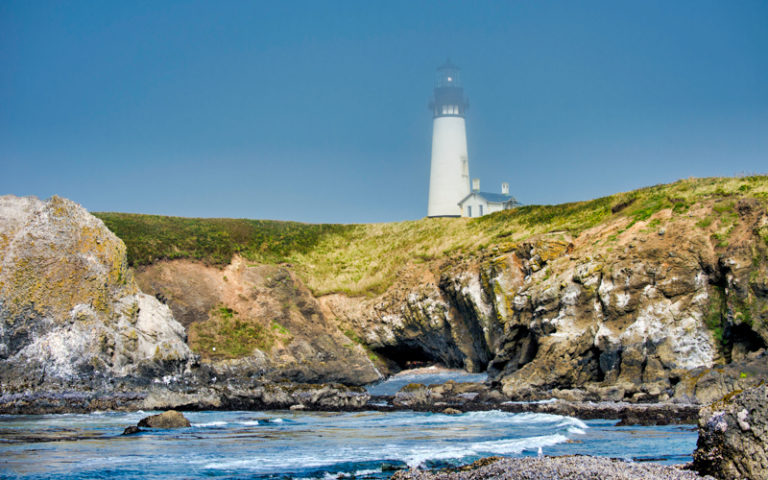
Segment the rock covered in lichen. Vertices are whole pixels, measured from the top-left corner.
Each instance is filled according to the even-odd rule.
[[[0,378],[4,391],[21,390],[47,383],[61,382],[73,385],[92,385],[100,379],[130,375],[138,371],[160,373],[182,367],[191,357],[182,326],[176,322],[166,306],[139,291],[127,266],[125,245],[100,221],[74,202],[55,196],[48,200],[8,195],[0,198]]]
[[[699,416],[699,436],[696,450],[694,454],[694,467],[703,474],[708,474],[724,480],[749,479],[761,479],[768,478],[768,387],[764,385],[744,391],[735,391],[701,410]]]

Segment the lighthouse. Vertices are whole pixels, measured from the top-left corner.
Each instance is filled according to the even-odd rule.
[[[465,113],[469,105],[464,95],[459,75],[460,71],[458,67],[452,64],[450,60],[438,68],[433,100],[430,105],[433,115],[433,129],[428,208],[428,217],[460,217],[462,213],[459,203],[470,193],[469,174],[465,120]]]

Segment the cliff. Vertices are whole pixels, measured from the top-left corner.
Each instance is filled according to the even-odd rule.
[[[336,382],[360,386],[406,366],[427,362],[488,372],[492,383],[511,399],[563,398],[569,400],[602,400],[707,402],[766,378],[765,346],[768,342],[768,176],[722,179],[691,179],[578,203],[553,206],[527,206],[475,219],[433,219],[373,225],[323,225],[232,219],[197,219],[106,213],[91,215],[73,203],[56,197],[46,202],[30,198],[2,197],[0,204],[0,378],[5,392],[28,391],[53,382],[108,387],[113,380],[183,383],[190,392],[224,382],[263,389],[258,382]]]
[[[474,371],[486,371],[508,397],[522,399],[555,396],[572,400],[586,399],[710,401],[737,387],[753,384],[765,375],[763,352],[768,341],[768,262],[767,178],[691,179],[574,204],[523,207],[475,219],[429,219],[391,224],[324,226],[242,220],[188,219],[122,214],[97,214],[128,244],[128,256],[142,289],[164,299],[189,330],[192,348],[218,365],[226,359],[206,351],[212,338],[221,343],[231,337],[215,318],[231,311],[282,333],[269,342],[263,369],[278,377],[306,380],[331,379],[360,384],[374,377],[358,355],[339,355],[340,332],[364,349],[382,372],[421,362],[437,362]],[[340,365],[352,365],[357,382],[335,373]],[[226,361],[255,356],[232,351]],[[158,230],[151,247],[139,240]],[[306,326],[321,327],[328,337],[311,333]],[[221,252],[233,252],[234,261],[222,261]]]
[[[139,290],[127,265],[125,246],[102,222],[71,201],[56,197],[44,202],[32,197],[2,196],[0,200],[0,377],[3,393],[33,389],[43,385],[92,388],[121,377],[164,375],[183,372],[192,356],[183,326],[175,321],[169,308]]]

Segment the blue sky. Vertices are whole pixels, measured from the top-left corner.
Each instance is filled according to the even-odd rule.
[[[188,216],[267,218],[316,222],[379,222],[420,218],[426,214],[432,118],[427,108],[436,67],[449,57],[460,66],[471,106],[467,117],[470,175],[482,180],[483,190],[495,191],[507,180],[514,195],[525,204],[576,201],[687,177],[722,176],[768,172],[768,1],[524,1],[492,2],[362,1],[253,2],[237,1],[55,2],[5,1],[0,4],[0,193],[69,197],[93,211],[120,211]]]

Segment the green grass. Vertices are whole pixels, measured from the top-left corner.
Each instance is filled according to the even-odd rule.
[[[253,319],[244,318],[237,312],[227,306],[220,306],[213,309],[206,321],[193,323],[189,328],[189,345],[194,352],[207,359],[224,359],[239,358],[250,355],[256,349],[268,352],[275,343],[275,332],[269,330]]]
[[[309,251],[325,236],[330,234],[341,235],[354,230],[356,226],[331,224],[311,224],[263,220],[233,219],[205,219],[118,213],[95,213],[104,223],[124,241],[128,249],[128,259],[131,266],[151,264],[159,260],[184,258],[198,260],[211,264],[223,265],[229,262],[234,254],[240,254],[251,260],[269,263],[285,261],[291,254]]]
[[[226,265],[236,253],[254,263],[288,263],[316,295],[339,292],[351,295],[376,295],[388,289],[408,265],[426,264],[438,269],[446,259],[471,258],[510,251],[517,243],[535,235],[555,232],[577,236],[586,230],[608,222],[624,222],[610,234],[623,231],[638,222],[658,223],[652,216],[665,209],[676,215],[687,215],[706,207],[698,226],[708,228],[716,219],[723,230],[719,245],[725,245],[728,230],[736,217],[735,205],[739,197],[752,197],[768,204],[768,176],[688,179],[585,201],[554,205],[529,205],[473,219],[436,218],[390,223],[355,225],[328,225],[240,219],[201,219],[115,213],[95,213],[126,243],[130,265],[147,265],[162,259],[186,258],[216,265]]]

